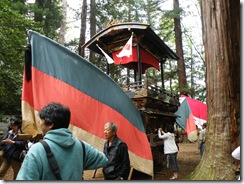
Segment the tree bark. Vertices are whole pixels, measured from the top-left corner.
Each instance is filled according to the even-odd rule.
[[[80,56],[84,57],[84,48],[82,48],[82,45],[85,44],[86,30],[86,26],[87,10],[87,0],[83,0],[82,10],[81,15],[81,26],[79,45],[78,52]]]
[[[96,2],[95,0],[91,0],[90,7],[90,38],[92,38],[96,33],[96,12],[95,14],[96,10]],[[95,52],[94,52],[90,50],[89,60],[93,63],[95,62]]]
[[[208,116],[208,123],[205,146],[203,157],[195,170],[190,177],[190,179],[197,180],[235,180],[234,166],[235,161],[231,155],[232,151],[238,146],[240,145],[240,2],[229,0],[224,1],[220,0],[204,0],[206,1],[201,1],[203,21],[203,39],[205,48],[205,52],[207,72],[207,94]]]
[[[64,45],[65,41],[66,28],[67,18],[67,0],[62,0],[62,15],[63,17],[61,23],[59,38],[59,43],[63,45]]]
[[[180,93],[183,94],[187,94],[187,87],[186,76],[185,67],[183,50],[182,41],[182,35],[180,17],[180,12],[174,19],[174,25],[176,48],[176,53],[179,58],[180,58],[177,62],[178,80]],[[179,0],[173,0],[174,11],[175,9],[178,13],[179,8],[180,10],[179,5]]]

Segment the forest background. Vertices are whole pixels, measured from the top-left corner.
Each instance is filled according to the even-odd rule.
[[[184,20],[181,24],[184,62],[186,74],[184,76],[186,83],[182,90],[186,91],[190,96],[206,103],[206,92],[204,54],[201,32],[201,24],[200,5],[198,1],[190,0],[186,0],[182,3],[183,9],[180,4],[175,9],[173,6],[173,0],[157,0],[139,1],[126,0],[120,1],[116,0],[112,1],[98,1],[94,4],[95,1],[69,0],[44,0],[29,1],[21,0],[13,0],[11,4],[10,1],[2,0],[0,7],[0,15],[2,18],[0,24],[1,28],[0,33],[1,44],[0,59],[0,80],[2,81],[0,87],[0,116],[5,115],[20,114],[20,110],[22,79],[24,64],[24,53],[27,42],[26,34],[29,29],[39,32],[56,41],[92,62],[101,69],[106,71],[106,60],[103,56],[95,54],[86,49],[81,51],[81,46],[87,41],[96,33],[100,31],[112,20],[117,20],[121,22],[137,22],[150,24],[152,28],[172,50],[176,51],[176,44],[174,26],[174,17]],[[177,95],[180,95],[180,89],[178,84],[177,65],[177,61],[169,60],[164,64],[165,72],[165,89]],[[119,66],[111,66],[110,68],[113,80],[122,86],[129,82],[128,80],[133,79],[133,73]],[[145,73],[156,83],[160,86],[160,72],[155,69],[151,68]],[[91,8],[96,11],[90,11]]]

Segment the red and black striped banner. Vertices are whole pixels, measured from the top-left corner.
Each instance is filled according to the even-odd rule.
[[[71,111],[71,119],[70,128],[76,137],[84,140],[102,151],[104,142],[104,124],[109,121],[115,122],[118,126],[118,136],[127,143],[132,167],[139,171],[153,176],[153,163],[151,149],[144,128],[140,113],[133,104],[131,100],[117,84],[108,76],[98,68],[83,58],[59,44],[48,38],[30,30],[28,33],[31,50],[29,60],[26,62],[25,71],[23,82],[22,103],[23,131],[34,136],[41,132],[38,122],[37,112],[48,103],[53,102],[58,102],[69,107]]]

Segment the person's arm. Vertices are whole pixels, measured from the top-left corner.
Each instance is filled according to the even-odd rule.
[[[84,168],[86,168],[88,170],[92,170],[97,169],[102,167],[106,164],[108,160],[104,153],[98,150],[89,144],[84,141],[83,142],[85,146],[86,155]]]
[[[127,145],[125,143],[121,143],[119,146],[120,152],[120,156],[122,160],[122,167],[119,173],[118,174],[119,179],[122,178],[120,179],[124,178],[122,179],[128,179],[128,175],[130,170],[130,161],[128,151]]]
[[[27,155],[26,155],[21,167],[21,168],[17,176],[16,180],[40,180],[41,178],[40,166],[38,164],[37,160],[35,158],[33,152],[32,154],[32,150],[30,150]]]
[[[3,146],[7,143],[6,140],[8,138],[9,132],[7,132],[4,136],[1,141],[1,146]]]
[[[25,149],[26,143],[26,141],[13,140],[13,144],[15,144],[15,146],[21,149]]]
[[[161,128],[159,128],[158,133],[158,137],[161,139],[165,139],[169,137]],[[163,136],[162,134],[163,132]]]
[[[240,160],[240,146],[238,146],[232,153],[232,157],[238,160]]]

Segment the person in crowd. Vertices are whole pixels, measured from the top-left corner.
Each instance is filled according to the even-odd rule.
[[[121,140],[117,135],[117,129],[118,129],[116,124],[112,122],[107,122],[104,127],[104,131],[105,139],[108,139],[107,140],[104,144],[104,152],[108,159],[108,163],[103,167],[104,180],[128,180],[128,178],[130,170],[130,161],[129,157],[128,150],[126,143]]]
[[[180,142],[180,136],[178,131],[176,131],[174,132],[175,136],[175,142],[178,149],[179,152],[179,145],[178,145]]]
[[[202,129],[199,131],[198,146],[199,144],[200,153],[200,157],[201,159],[204,151],[205,143],[206,132],[207,124],[208,123],[205,123],[202,125]]]
[[[237,159],[235,160],[240,160],[240,146],[238,146],[231,154],[233,158]],[[240,176],[239,174],[238,180],[240,180]]]
[[[107,163],[107,159],[103,152],[99,151],[87,143],[83,141],[84,143],[85,153],[82,146],[80,140],[74,137],[72,132],[68,129],[70,122],[71,113],[68,107],[59,103],[52,102],[43,107],[39,112],[40,121],[40,127],[42,131],[43,136],[43,140],[48,144],[56,159],[59,167],[62,180],[82,180],[83,176],[83,169],[85,168],[90,170],[97,169],[103,167]],[[40,142],[36,142],[31,148],[28,152],[24,160],[16,179],[19,180],[57,180],[49,164],[47,159],[45,150],[43,146]]]
[[[10,121],[10,125],[9,129],[6,133],[2,139],[1,144],[2,149],[1,151],[2,163],[0,169],[0,179],[2,180],[5,175],[10,167],[11,166],[12,166],[14,174],[13,175],[13,180],[15,180],[21,166],[22,162],[18,160],[13,156],[16,153],[14,152],[18,152],[20,153],[25,147],[26,141],[21,140],[17,140],[17,135],[22,133],[21,128],[22,124],[21,120],[17,119],[11,119]]]
[[[178,148],[175,141],[174,128],[174,126],[170,124],[167,124],[166,128],[166,132],[163,131],[162,128],[159,128],[158,131],[158,136],[159,138],[164,140],[164,153],[169,159],[170,166],[171,166],[173,171],[173,175],[170,178],[170,180],[177,180],[178,178],[179,166],[178,168],[177,160]]]

